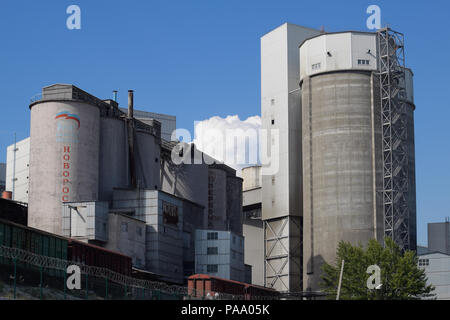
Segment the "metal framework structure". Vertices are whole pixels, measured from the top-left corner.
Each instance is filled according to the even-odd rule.
[[[281,292],[294,292],[302,289],[302,260],[303,252],[302,229],[303,225],[301,217],[291,216],[285,216],[285,217],[268,220],[264,220],[264,254],[265,258],[264,273],[264,286],[275,289]],[[292,279],[297,273],[299,276],[299,281]],[[299,232],[297,237],[294,235]]]
[[[382,191],[384,214],[384,237],[390,237],[399,245],[402,250],[410,249],[409,219],[410,213],[407,196],[409,187],[408,172],[408,160],[407,127],[408,123],[405,81],[405,64],[404,35],[388,28],[378,30],[380,95],[381,101],[382,148],[383,158],[383,187]]]

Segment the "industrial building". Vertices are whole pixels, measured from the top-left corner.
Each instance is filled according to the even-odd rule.
[[[428,223],[428,252],[440,252],[445,254],[450,255],[450,220],[447,218],[445,222],[433,223]]]
[[[272,133],[267,148],[278,153],[279,169],[274,175],[262,175],[262,218],[264,222],[265,262],[265,285],[281,291],[320,291],[321,267],[324,262],[334,263],[338,243],[342,240],[355,244],[366,244],[369,239],[383,240],[387,236],[391,237],[404,249],[416,250],[416,219],[415,174],[413,72],[405,67],[403,34],[384,28],[374,33],[356,31],[328,33],[286,23],[261,37],[261,103],[262,127]]]
[[[231,232],[237,237],[242,237],[242,179],[236,176],[235,170],[214,160],[196,149],[195,145],[166,140],[161,136],[172,139],[171,132],[176,125],[174,117],[144,112],[134,114],[134,94],[130,90],[128,94],[128,109],[121,109],[115,100],[101,100],[72,85],[56,84],[42,89],[42,98],[31,103],[30,155],[28,225],[49,232],[74,238],[129,255],[133,259],[134,267],[159,275],[162,279],[174,283],[183,283],[195,270],[195,240],[196,230],[213,230],[217,232]],[[244,263],[235,276],[244,279]]]
[[[432,285],[436,288],[433,292],[436,296],[434,297],[438,300],[450,300],[450,255],[440,252],[430,252],[419,255],[418,266],[424,270],[427,278],[427,285]]]
[[[30,139],[28,137],[7,147],[6,177],[6,190],[11,191],[13,200],[25,203],[28,203],[29,181],[29,167],[30,145]]]
[[[209,274],[220,278],[233,280],[243,282],[245,281],[244,248],[244,237],[237,235],[230,231],[196,230],[195,243],[195,274]]]

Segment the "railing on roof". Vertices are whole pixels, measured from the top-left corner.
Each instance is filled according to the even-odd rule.
[[[42,93],[38,93],[40,94],[37,94],[30,98],[30,103],[33,103],[37,101],[42,100]]]

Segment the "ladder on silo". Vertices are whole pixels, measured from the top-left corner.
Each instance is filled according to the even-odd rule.
[[[384,216],[384,237],[390,237],[404,250],[410,249],[410,231],[409,224],[410,212],[407,199],[409,185],[408,174],[408,157],[407,126],[408,122],[406,110],[405,65],[404,40],[403,34],[394,31],[389,28],[378,30],[380,95],[381,101],[382,148],[383,158],[383,183],[382,196]]]

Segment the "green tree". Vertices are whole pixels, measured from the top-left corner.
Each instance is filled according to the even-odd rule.
[[[335,266],[325,263],[322,268],[323,273],[321,286],[327,294],[329,299],[335,299],[337,291],[342,260],[345,261],[340,295],[340,299],[347,300],[372,300],[415,299],[430,298],[434,297],[432,285],[427,285],[427,279],[424,270],[418,267],[418,259],[414,251],[409,251],[402,252],[398,246],[390,237],[385,238],[385,248],[377,240],[370,240],[365,250],[361,245],[357,246],[353,246],[349,243],[345,242],[340,242],[338,246]],[[367,280],[370,275],[366,273],[367,269],[371,265],[376,265],[380,267],[381,271],[381,289],[371,290],[367,288]]]

